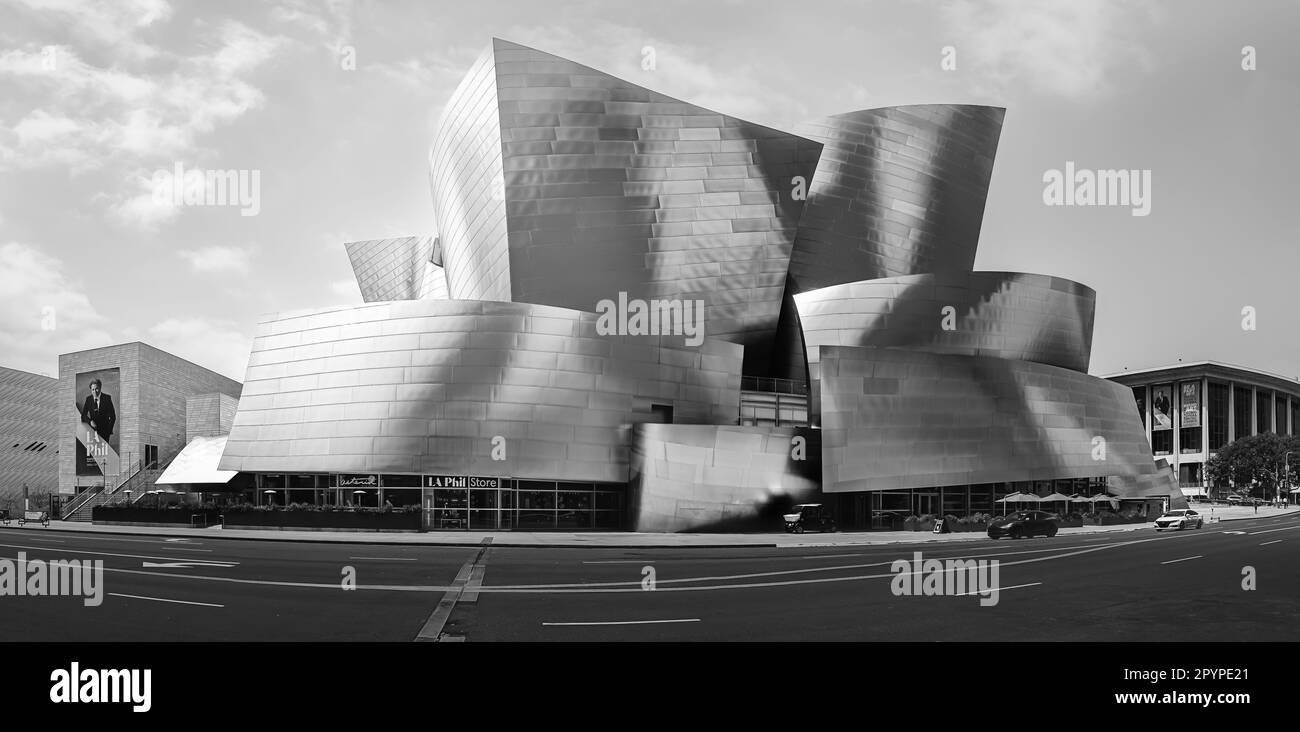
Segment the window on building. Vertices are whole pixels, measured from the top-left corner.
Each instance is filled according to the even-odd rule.
[[[147,468],[153,468],[157,466],[158,458],[158,446],[154,445],[146,444],[144,448],[143,466]]]
[[[1254,434],[1251,417],[1252,411],[1253,397],[1250,389],[1241,387],[1234,387],[1233,392],[1234,438],[1239,439]]]
[[[1151,437],[1152,449],[1154,455],[1168,455],[1172,453],[1173,449],[1173,430],[1161,430],[1153,432]]]
[[[656,416],[654,421],[658,423],[669,424],[673,424],[673,408],[671,405],[655,404],[651,404],[651,413]]]
[[[1228,442],[1229,396],[1228,385],[1213,382],[1209,384],[1208,407],[1207,413],[1208,423],[1209,450],[1213,452],[1225,446]]]
[[[1134,387],[1132,389],[1141,424],[1145,427],[1146,421],[1146,407],[1145,398],[1146,386]]]
[[[1275,432],[1280,435],[1288,434],[1287,427],[1287,399],[1282,395],[1278,393],[1275,403],[1275,411],[1276,417],[1275,428]]]
[[[1291,434],[1296,434],[1300,433],[1300,399],[1293,398],[1290,402],[1291,424]]]
[[[1273,417],[1272,392],[1261,390],[1256,393],[1256,409],[1257,431],[1260,434],[1272,431],[1272,427],[1271,422]]]
[[[1193,428],[1184,428],[1179,430],[1179,454],[1197,453],[1201,452],[1201,428],[1197,427]]]

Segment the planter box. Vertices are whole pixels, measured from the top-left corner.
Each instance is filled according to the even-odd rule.
[[[421,512],[408,512],[296,511],[275,510],[271,511],[228,511],[224,513],[226,528],[255,528],[373,530],[377,531],[390,530],[420,531],[423,519]]]
[[[191,526],[191,519],[196,516],[200,525],[211,525],[219,522],[219,512],[215,510],[189,509],[157,509],[130,507],[96,506],[92,508],[92,523],[172,525]]]

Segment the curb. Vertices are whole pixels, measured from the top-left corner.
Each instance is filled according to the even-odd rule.
[[[971,536],[944,540],[888,539],[835,542],[780,543],[772,542],[717,542],[694,544],[662,543],[634,544],[624,543],[602,544],[586,542],[547,543],[532,541],[511,541],[507,538],[493,537],[492,547],[579,549],[709,549],[784,548],[788,549],[879,546],[895,544],[944,543],[984,540],[988,538],[983,532],[964,532]],[[187,533],[156,533],[143,530],[135,531],[89,529],[70,529],[59,527],[53,521],[50,527],[40,530],[106,535],[161,537],[197,537],[232,540],[363,545],[379,544],[401,546],[469,548],[481,546],[481,539],[416,542],[390,542],[369,540],[360,532],[356,537],[325,539],[259,535],[253,536],[235,536],[223,535],[223,530],[201,529],[178,529]],[[1070,535],[1089,535],[1138,531],[1149,527],[1147,523],[1135,526],[1103,531],[1072,531]],[[1215,520],[1214,524],[1259,518],[1253,515]],[[1292,515],[1300,511],[1289,511],[1265,518],[1275,518]],[[929,532],[915,532],[924,536]]]

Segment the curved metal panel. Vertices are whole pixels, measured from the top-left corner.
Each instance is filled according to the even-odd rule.
[[[346,243],[345,247],[355,274],[364,302],[418,299],[424,296],[427,289],[427,268],[435,237],[425,236],[360,241]]]
[[[985,356],[1035,362],[1086,373],[1089,365],[1095,306],[1095,291],[1071,280],[1043,275],[1007,272],[972,272],[916,275],[843,284],[795,295],[811,372],[816,379],[819,346],[900,347],[930,352]]]
[[[986,357],[930,353],[887,348],[821,347],[823,489],[828,493],[1062,478],[1156,476],[1156,467],[1129,389],[1112,382],[1054,366]]]
[[[490,83],[486,78],[470,83],[478,116],[489,102],[499,109],[499,127],[476,125],[475,139],[499,134],[499,160],[485,153],[472,161],[441,161],[457,147],[435,143],[435,169],[461,170],[464,164],[502,168],[509,249],[508,263],[502,264],[496,234],[474,244],[480,250],[471,256],[461,238],[448,233],[447,204],[439,207],[452,297],[511,300],[594,312],[598,301],[617,297],[703,300],[707,334],[747,345],[746,360],[764,371],[779,316],[789,258],[804,201],[794,197],[795,177],[812,180],[821,144],[683,102],[562,58],[501,40],[494,40],[495,93],[479,89]],[[466,267],[491,267],[490,281],[507,272],[510,290],[459,287]],[[441,188],[465,186],[464,181],[441,173],[434,175],[435,200],[471,197]],[[484,229],[500,227],[495,207],[481,214]]]
[[[511,300],[510,269],[502,172],[501,131],[497,100],[497,77],[493,55],[494,49],[489,47],[479,58],[448,101],[429,152],[429,171],[433,205],[439,228],[441,249],[450,296],[457,299],[507,301]]]
[[[791,255],[790,273],[800,292],[856,281],[931,272],[970,271],[973,265],[991,173],[1005,111],[1001,108],[947,104],[891,107],[834,115],[800,127],[797,132],[825,144]]]
[[[815,455],[817,432],[806,428],[654,424],[641,424],[633,426],[629,494],[633,530],[661,532],[738,530],[744,528],[760,528],[775,520],[794,503],[816,500],[820,494],[816,461],[792,459],[792,440],[796,435],[804,437],[810,455]]]
[[[731,422],[738,412],[742,347],[708,338],[699,347],[685,347],[682,337],[597,336],[596,315],[537,305],[472,301],[414,300],[282,315],[262,322],[253,345],[243,393],[220,469],[265,472],[438,472],[524,478],[622,482],[628,477],[625,424],[657,420],[653,404],[670,406],[678,423]],[[505,437],[505,460],[493,460],[492,439]]]

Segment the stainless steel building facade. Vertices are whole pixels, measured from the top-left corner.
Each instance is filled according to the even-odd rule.
[[[495,39],[449,100],[428,155],[437,236],[351,243],[348,247],[366,306],[275,315],[259,324],[241,402],[219,467],[257,474],[262,488],[378,500],[381,490],[426,507],[429,528],[547,526],[681,531],[745,526],[794,501],[834,499],[867,523],[886,495],[916,512],[986,510],[1001,492],[1052,489],[1062,482],[1156,497],[1177,489],[1156,466],[1128,391],[1087,374],[1096,293],[1081,284],[1043,275],[972,271],[1004,110],[966,105],[923,105],[852,112],[811,123],[798,134],[771,129],[671,98],[568,60]],[[624,308],[638,302],[679,328],[650,332]],[[687,333],[685,312],[701,312],[704,332]]]

